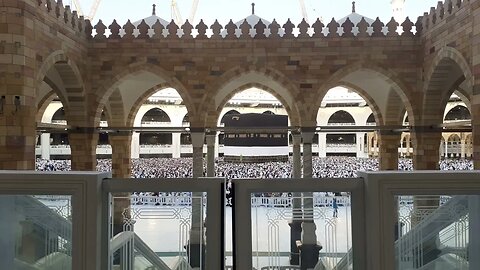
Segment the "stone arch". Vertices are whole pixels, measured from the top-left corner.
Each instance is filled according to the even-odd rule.
[[[63,51],[57,50],[50,54],[42,63],[38,69],[35,78],[36,92],[38,92],[40,87],[45,83],[55,92],[63,104],[67,114],[67,119],[71,122],[75,122],[79,123],[85,120],[81,112],[85,112],[86,102],[85,97],[84,80],[78,67]],[[45,96],[38,95],[39,100],[43,100]]]
[[[462,83],[465,85],[463,89],[467,91],[466,93],[470,96],[473,89],[473,76],[468,63],[460,52],[454,48],[448,47],[444,47],[438,51],[433,60],[427,73],[424,87],[423,120],[424,124],[441,124],[443,121],[442,117],[447,103],[451,95]]]
[[[215,125],[218,118],[218,114],[217,110],[223,106],[234,94],[249,87],[256,87],[268,92],[276,97],[283,105],[287,109],[292,125],[300,125],[308,119],[301,119],[300,115],[305,116],[301,112],[294,98],[297,94],[298,90],[291,81],[291,80],[281,73],[273,69],[268,68],[244,67],[239,67],[230,70],[223,74],[219,79],[212,87],[213,91],[207,94],[202,101],[203,107],[200,111],[207,112],[206,125]]]
[[[185,105],[190,112],[195,112],[192,99],[186,88],[179,80],[175,78],[173,72],[168,72],[156,65],[144,62],[137,62],[124,67],[106,80],[103,84],[98,87],[93,114],[94,118],[94,122],[98,124],[101,108],[107,101],[114,91],[120,91],[124,102],[124,109],[129,112],[125,121],[127,125],[133,125],[134,116],[140,107],[153,93],[161,88],[172,87],[179,93],[182,98]],[[142,85],[138,86],[138,80],[135,87],[131,84],[131,79],[141,80]],[[126,88],[137,87],[143,91],[125,91]]]
[[[242,85],[229,93],[219,102],[218,106],[215,111],[211,115],[210,113],[206,123],[208,127],[208,125],[216,125],[218,121],[219,117],[220,109],[224,107],[230,99],[238,93],[251,88],[257,88],[261,90],[269,93],[275,97],[284,107],[289,117],[290,122],[292,125],[296,125],[300,124],[300,116],[290,107],[290,103],[281,95],[271,88],[262,84],[256,83],[250,83]],[[214,120],[216,122],[209,122],[210,119]]]
[[[149,89],[145,92],[136,100],[131,109],[127,117],[127,126],[133,126],[135,122],[135,119],[139,119],[138,113],[143,104],[154,94],[159,91],[163,90],[170,87],[171,86],[167,83],[164,83],[157,85]],[[191,112],[193,109],[190,103],[186,105],[184,102],[186,109],[187,107],[187,112]],[[183,99],[182,95],[177,91],[180,95]],[[170,119],[173,117],[169,115]]]
[[[45,95],[44,95],[42,99],[38,101],[37,107],[36,120],[37,123],[42,121],[42,118],[46,110],[49,105],[53,100],[55,97],[55,92],[52,90]]]
[[[327,122],[329,125],[332,124],[343,124],[341,123],[347,124],[351,124],[356,125],[356,123],[354,117],[348,112],[344,110],[337,110],[337,111],[330,115]],[[336,119],[336,118],[340,118],[342,117],[346,117],[345,122],[332,122],[335,121],[341,121]]]
[[[402,104],[412,117],[412,122],[419,117],[417,112],[412,102],[413,91],[396,73],[374,62],[365,60],[344,67],[333,74],[320,88],[318,98],[315,103],[318,109],[327,91],[332,88],[338,85],[346,85],[357,90],[362,88],[375,102],[379,109],[379,114],[383,116],[382,124],[398,120],[398,115],[387,116],[388,102],[392,102],[388,95],[393,90],[397,96],[396,104]],[[382,87],[386,91],[378,91],[378,87]],[[366,81],[365,78],[371,78]],[[389,119],[394,117],[394,120]]]
[[[110,97],[109,98],[108,103],[104,105],[103,110],[103,112],[108,111],[109,113],[107,114],[108,120],[107,120],[110,125],[114,127],[123,127],[125,123],[125,110],[123,104],[123,98],[119,91],[114,91]],[[101,111],[99,121],[101,121]]]
[[[373,113],[375,118],[375,122],[377,126],[383,124],[384,118],[377,103],[376,102],[365,90],[351,83],[342,81],[339,83],[344,87],[356,93],[366,101],[368,106],[369,106]]]

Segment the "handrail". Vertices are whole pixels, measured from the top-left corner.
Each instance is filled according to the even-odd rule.
[[[135,249],[137,249],[145,258],[147,260],[155,267],[160,270],[171,270],[168,265],[159,258],[156,254],[136,233],[130,231],[126,231],[118,234],[113,237],[110,243],[110,248],[111,254],[115,252],[125,245],[128,242],[133,240]]]

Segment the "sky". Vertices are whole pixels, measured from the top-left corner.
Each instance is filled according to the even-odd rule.
[[[224,26],[231,18],[235,23],[251,14],[251,3],[255,1],[255,14],[271,22],[274,18],[281,24],[285,23],[289,17],[295,25],[303,19],[299,0],[199,0],[198,8],[195,16],[194,25],[202,18],[206,24],[210,25],[217,19]],[[93,21],[95,25],[99,18],[108,26],[115,18],[119,24],[123,24],[129,19],[133,22],[152,15],[152,4],[156,4],[157,16],[169,21],[172,19],[171,10],[171,0],[102,0]],[[352,0],[304,0],[310,23],[312,23],[319,17],[328,22],[334,17],[339,19],[351,13],[352,9]],[[390,0],[356,0],[356,12],[364,16],[374,19],[379,16],[385,23],[389,21],[393,14]],[[437,0],[405,0],[405,15],[415,22],[419,16],[425,12],[429,12],[431,6],[437,6]],[[184,20],[190,17],[193,0],[176,0],[180,12]],[[84,12],[88,14],[95,0],[77,0],[81,5]],[[74,0],[64,0],[64,4],[69,4]]]

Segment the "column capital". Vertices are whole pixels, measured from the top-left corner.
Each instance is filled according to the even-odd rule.
[[[205,138],[205,134],[204,130],[202,131],[191,131],[191,137],[192,145],[194,148],[197,147],[203,147]]]
[[[313,140],[314,137],[316,132],[316,128],[314,127],[302,127],[301,130],[301,134],[303,141],[304,144],[312,144]]]

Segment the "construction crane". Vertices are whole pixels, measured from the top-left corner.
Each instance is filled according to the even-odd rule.
[[[171,3],[171,16],[177,25],[181,25],[185,22],[183,20],[177,4],[177,2],[176,0],[172,0]],[[198,7],[199,0],[193,0],[190,15],[188,19],[190,23],[193,23]]]
[[[183,24],[183,20],[180,12],[178,8],[177,2],[176,0],[172,0],[171,3],[171,16],[175,23],[180,26],[181,25]]]
[[[305,1],[303,0],[299,0],[302,15],[306,22],[309,23],[309,21],[307,11],[305,4]]]
[[[190,14],[189,18],[189,22],[193,23],[193,21],[195,17],[198,7],[199,0],[193,0],[192,5],[191,13]]]
[[[79,2],[79,0],[71,0],[71,3],[72,5],[79,15],[80,16],[85,16],[86,19],[93,20],[93,19],[95,16],[99,6],[101,2],[101,0],[95,0],[90,10],[88,15],[85,14]]]

